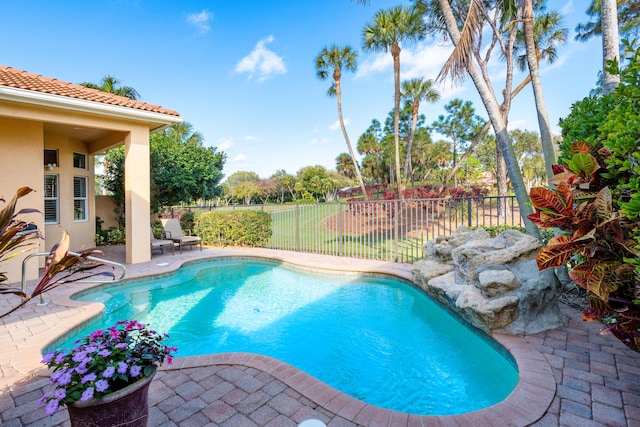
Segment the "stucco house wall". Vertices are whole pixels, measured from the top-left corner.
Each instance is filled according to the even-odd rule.
[[[60,238],[63,228],[70,232],[70,250],[79,251],[94,247],[96,206],[94,190],[94,156],[120,145],[125,145],[126,263],[136,263],[150,260],[149,230],[150,200],[149,135],[183,120],[178,113],[161,107],[68,83],[0,65],[0,197],[8,201],[20,186],[28,186],[36,191],[19,200],[18,208],[36,208],[42,214],[30,214],[22,219],[34,222],[43,233],[43,238],[36,250],[47,253]],[[86,178],[86,218],[74,217],[74,177]],[[45,219],[45,195],[50,195],[52,186],[45,187],[45,175],[55,175],[58,181],[57,208],[58,215]],[[10,282],[20,282],[22,260],[26,254],[0,264],[0,270],[6,272]],[[44,165],[44,149],[57,150],[58,160],[56,164]],[[38,265],[44,265],[42,260],[28,263],[27,279],[36,279]],[[74,167],[74,153],[85,157],[85,167]],[[51,212],[51,199],[49,199],[47,212]]]

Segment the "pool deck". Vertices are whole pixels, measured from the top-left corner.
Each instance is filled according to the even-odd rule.
[[[520,380],[515,390],[506,400],[486,409],[456,416],[417,416],[382,409],[357,400],[280,361],[259,355],[236,353],[177,358],[174,364],[159,371],[151,384],[149,426],[293,426],[309,418],[321,419],[330,427],[359,426],[640,426],[640,355],[630,350],[613,337],[598,335],[600,324],[583,322],[579,311],[561,304],[561,311],[567,318],[566,324],[558,329],[527,336],[494,335],[515,357],[520,373]],[[0,321],[0,425],[7,427],[20,426],[70,426],[66,409],[49,418],[36,403],[48,385],[48,372],[40,363],[40,350],[58,336],[100,312],[101,304],[69,301],[69,295],[92,285],[70,284],[45,295],[46,306],[30,304]],[[196,249],[179,254],[155,254],[150,262],[127,266],[127,278],[173,271],[186,261],[215,256],[259,256],[313,268],[327,268],[340,271],[385,273],[411,279],[410,265],[404,264],[259,249],[205,249],[201,252]],[[107,259],[124,262],[123,247],[105,248]],[[5,296],[0,299],[0,313],[4,313],[16,301]]]

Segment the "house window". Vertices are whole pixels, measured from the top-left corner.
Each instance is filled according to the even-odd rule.
[[[74,221],[87,221],[87,177],[74,177]]]
[[[74,151],[73,156],[73,166],[74,168],[83,169],[87,170],[87,157],[85,154],[79,153],[75,153]]]
[[[45,224],[55,224],[59,222],[58,212],[59,208],[58,175],[44,175],[44,218]]]
[[[58,160],[58,150],[56,149],[44,149],[44,166],[49,166],[50,168],[57,167],[59,163]]]

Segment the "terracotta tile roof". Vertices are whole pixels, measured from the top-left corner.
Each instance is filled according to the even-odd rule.
[[[158,113],[174,116],[179,116],[178,112],[158,106],[101,91],[43,76],[23,71],[0,65],[0,86],[4,86],[9,87],[62,96],[82,100],[89,101]]]

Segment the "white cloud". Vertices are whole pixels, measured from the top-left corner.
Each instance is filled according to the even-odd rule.
[[[272,51],[267,49],[266,45],[274,41],[274,37],[270,35],[258,42],[253,50],[245,57],[236,64],[235,71],[238,73],[248,73],[248,79],[252,79],[256,75],[259,82],[263,81],[278,74],[282,74],[287,72],[283,59]]]
[[[574,10],[574,1],[572,0],[567,0],[564,6],[560,10],[560,14],[563,16],[568,16],[572,14]]]
[[[195,27],[199,33],[204,34],[210,31],[210,23],[213,19],[213,13],[204,9],[198,13],[192,13],[188,14],[186,19],[188,24]]]
[[[433,42],[420,42],[416,46],[403,48],[400,57],[401,74],[403,79],[408,79],[425,76],[428,78],[435,79],[439,73],[452,50],[452,45],[445,45]],[[386,52],[380,52],[369,57],[359,65],[355,78],[363,78],[375,73],[388,73],[391,79],[393,74],[393,61],[390,53]]]
[[[220,138],[218,141],[218,148],[217,146],[218,151],[223,151],[227,150],[233,146],[234,144],[233,140],[228,138]]]
[[[311,140],[310,145],[321,145],[328,144],[329,142],[328,138],[324,138],[318,139],[319,138],[315,138]]]
[[[339,130],[341,129],[339,120],[338,120],[332,124],[328,127],[329,130],[334,131]],[[344,121],[345,127],[350,123],[350,121],[347,117]]]
[[[243,162],[247,160],[247,156],[245,154],[241,153],[237,155],[230,161],[235,162]]]
[[[262,139],[256,136],[248,135],[244,137],[243,138],[244,141],[253,142],[260,142],[261,140]]]

